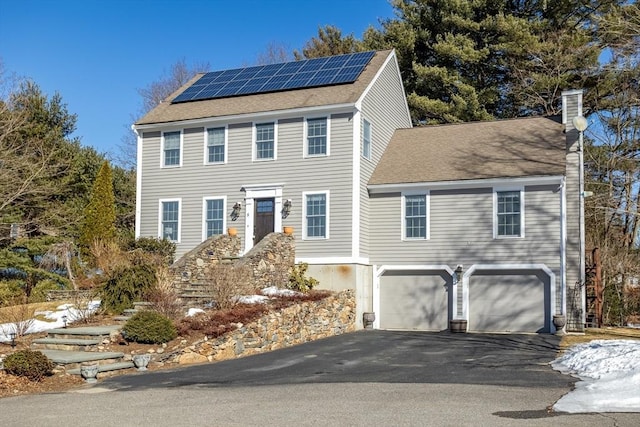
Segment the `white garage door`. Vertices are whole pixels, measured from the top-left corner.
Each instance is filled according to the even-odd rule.
[[[438,273],[409,271],[405,272],[387,271],[380,279],[380,328],[389,329],[444,330],[448,328],[448,303],[450,283],[444,276]]]
[[[544,274],[526,273],[501,274],[483,272],[474,274],[470,279],[469,286],[469,331],[498,332],[550,332],[549,309],[550,305],[549,280]]]

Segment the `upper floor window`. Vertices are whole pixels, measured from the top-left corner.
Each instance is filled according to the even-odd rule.
[[[328,238],[328,192],[321,192],[323,193],[304,194],[304,208],[305,228],[304,238]]]
[[[160,225],[160,237],[175,242],[179,241],[180,213],[180,200],[167,200],[160,202],[160,216],[161,220]]]
[[[367,159],[371,160],[371,155],[372,133],[371,124],[365,119],[363,122],[363,131],[362,152],[362,156]]]
[[[224,198],[219,198],[215,199],[205,199],[205,239],[215,235],[223,234],[224,230],[224,214],[225,210],[224,205]]]
[[[404,195],[404,239],[427,239],[427,194],[421,194],[417,195]]]
[[[217,128],[207,128],[207,163],[223,163],[227,160],[225,158],[226,144],[225,140],[226,133],[224,126]]]
[[[495,191],[495,235],[498,237],[523,237],[523,198],[522,191],[518,190],[510,191]]]
[[[306,123],[307,125],[306,149],[305,156],[324,156],[328,155],[328,124],[326,116],[325,118],[320,118],[308,119]]]
[[[255,124],[255,160],[271,160],[275,159],[276,140],[275,137],[275,123],[270,123]]]
[[[175,131],[171,132],[163,132],[163,166],[180,166],[181,162],[181,131]]]

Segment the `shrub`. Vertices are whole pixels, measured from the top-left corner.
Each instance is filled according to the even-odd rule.
[[[207,281],[208,279],[207,289],[213,298],[218,309],[228,309],[236,306],[239,302],[238,296],[254,293],[255,289],[252,273],[247,266],[234,266],[227,264],[218,264],[212,266],[207,273]]]
[[[172,279],[167,266],[160,266],[156,271],[157,282],[154,287],[147,292],[146,299],[151,305],[151,309],[175,321],[183,315],[182,303],[178,291],[172,286]]]
[[[291,271],[287,287],[292,290],[303,292],[308,292],[320,283],[314,278],[305,276],[309,265],[305,263],[301,263],[294,266]]]
[[[167,239],[162,239],[147,237],[141,237],[130,243],[130,249],[133,250],[139,249],[145,252],[160,255],[164,260],[167,265],[173,263],[176,247],[175,243]]]
[[[154,311],[146,310],[137,313],[128,320],[122,330],[123,336],[129,341],[148,344],[161,344],[172,340],[178,335],[175,327],[171,320],[161,314]]]
[[[112,313],[120,313],[124,310],[132,307],[134,301],[144,298],[149,291],[156,285],[156,276],[154,267],[146,265],[135,265],[133,266],[120,268],[115,270],[101,288],[101,303],[105,311]]]
[[[181,335],[187,335],[197,331],[211,338],[215,338],[220,336],[227,332],[232,331],[238,328],[238,323],[245,324],[253,322],[268,312],[268,308],[263,304],[241,304],[232,308],[224,310],[216,310],[211,312],[201,313],[181,319],[178,325],[178,329]]]
[[[4,365],[5,371],[11,375],[25,377],[33,381],[39,381],[44,377],[51,374],[53,367],[52,362],[42,353],[38,351],[32,351],[27,349],[16,352],[8,356],[4,360]]]

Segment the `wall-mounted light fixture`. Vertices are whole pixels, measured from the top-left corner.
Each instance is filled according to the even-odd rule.
[[[239,202],[236,202],[233,206],[231,214],[230,214],[232,221],[235,221],[239,217],[242,206],[243,205]]]
[[[290,199],[286,199],[283,204],[282,215],[283,218],[287,218],[289,215],[291,211],[292,205],[292,200]]]
[[[455,270],[455,276],[456,284],[457,284],[461,283],[462,279],[463,266],[458,264]]]

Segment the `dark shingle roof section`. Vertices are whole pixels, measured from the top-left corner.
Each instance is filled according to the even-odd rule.
[[[351,83],[309,88],[289,90],[280,92],[253,94],[249,95],[172,104],[171,101],[202,76],[198,75],[175,92],[159,105],[138,121],[135,125],[141,125],[163,123],[212,117],[239,115],[328,105],[353,104],[358,100],[392,52],[391,50],[377,51],[355,82]]]
[[[387,148],[369,181],[369,185],[471,180],[510,177],[565,175],[565,139],[562,126],[558,119],[537,117],[530,118],[433,126],[396,130]]]

